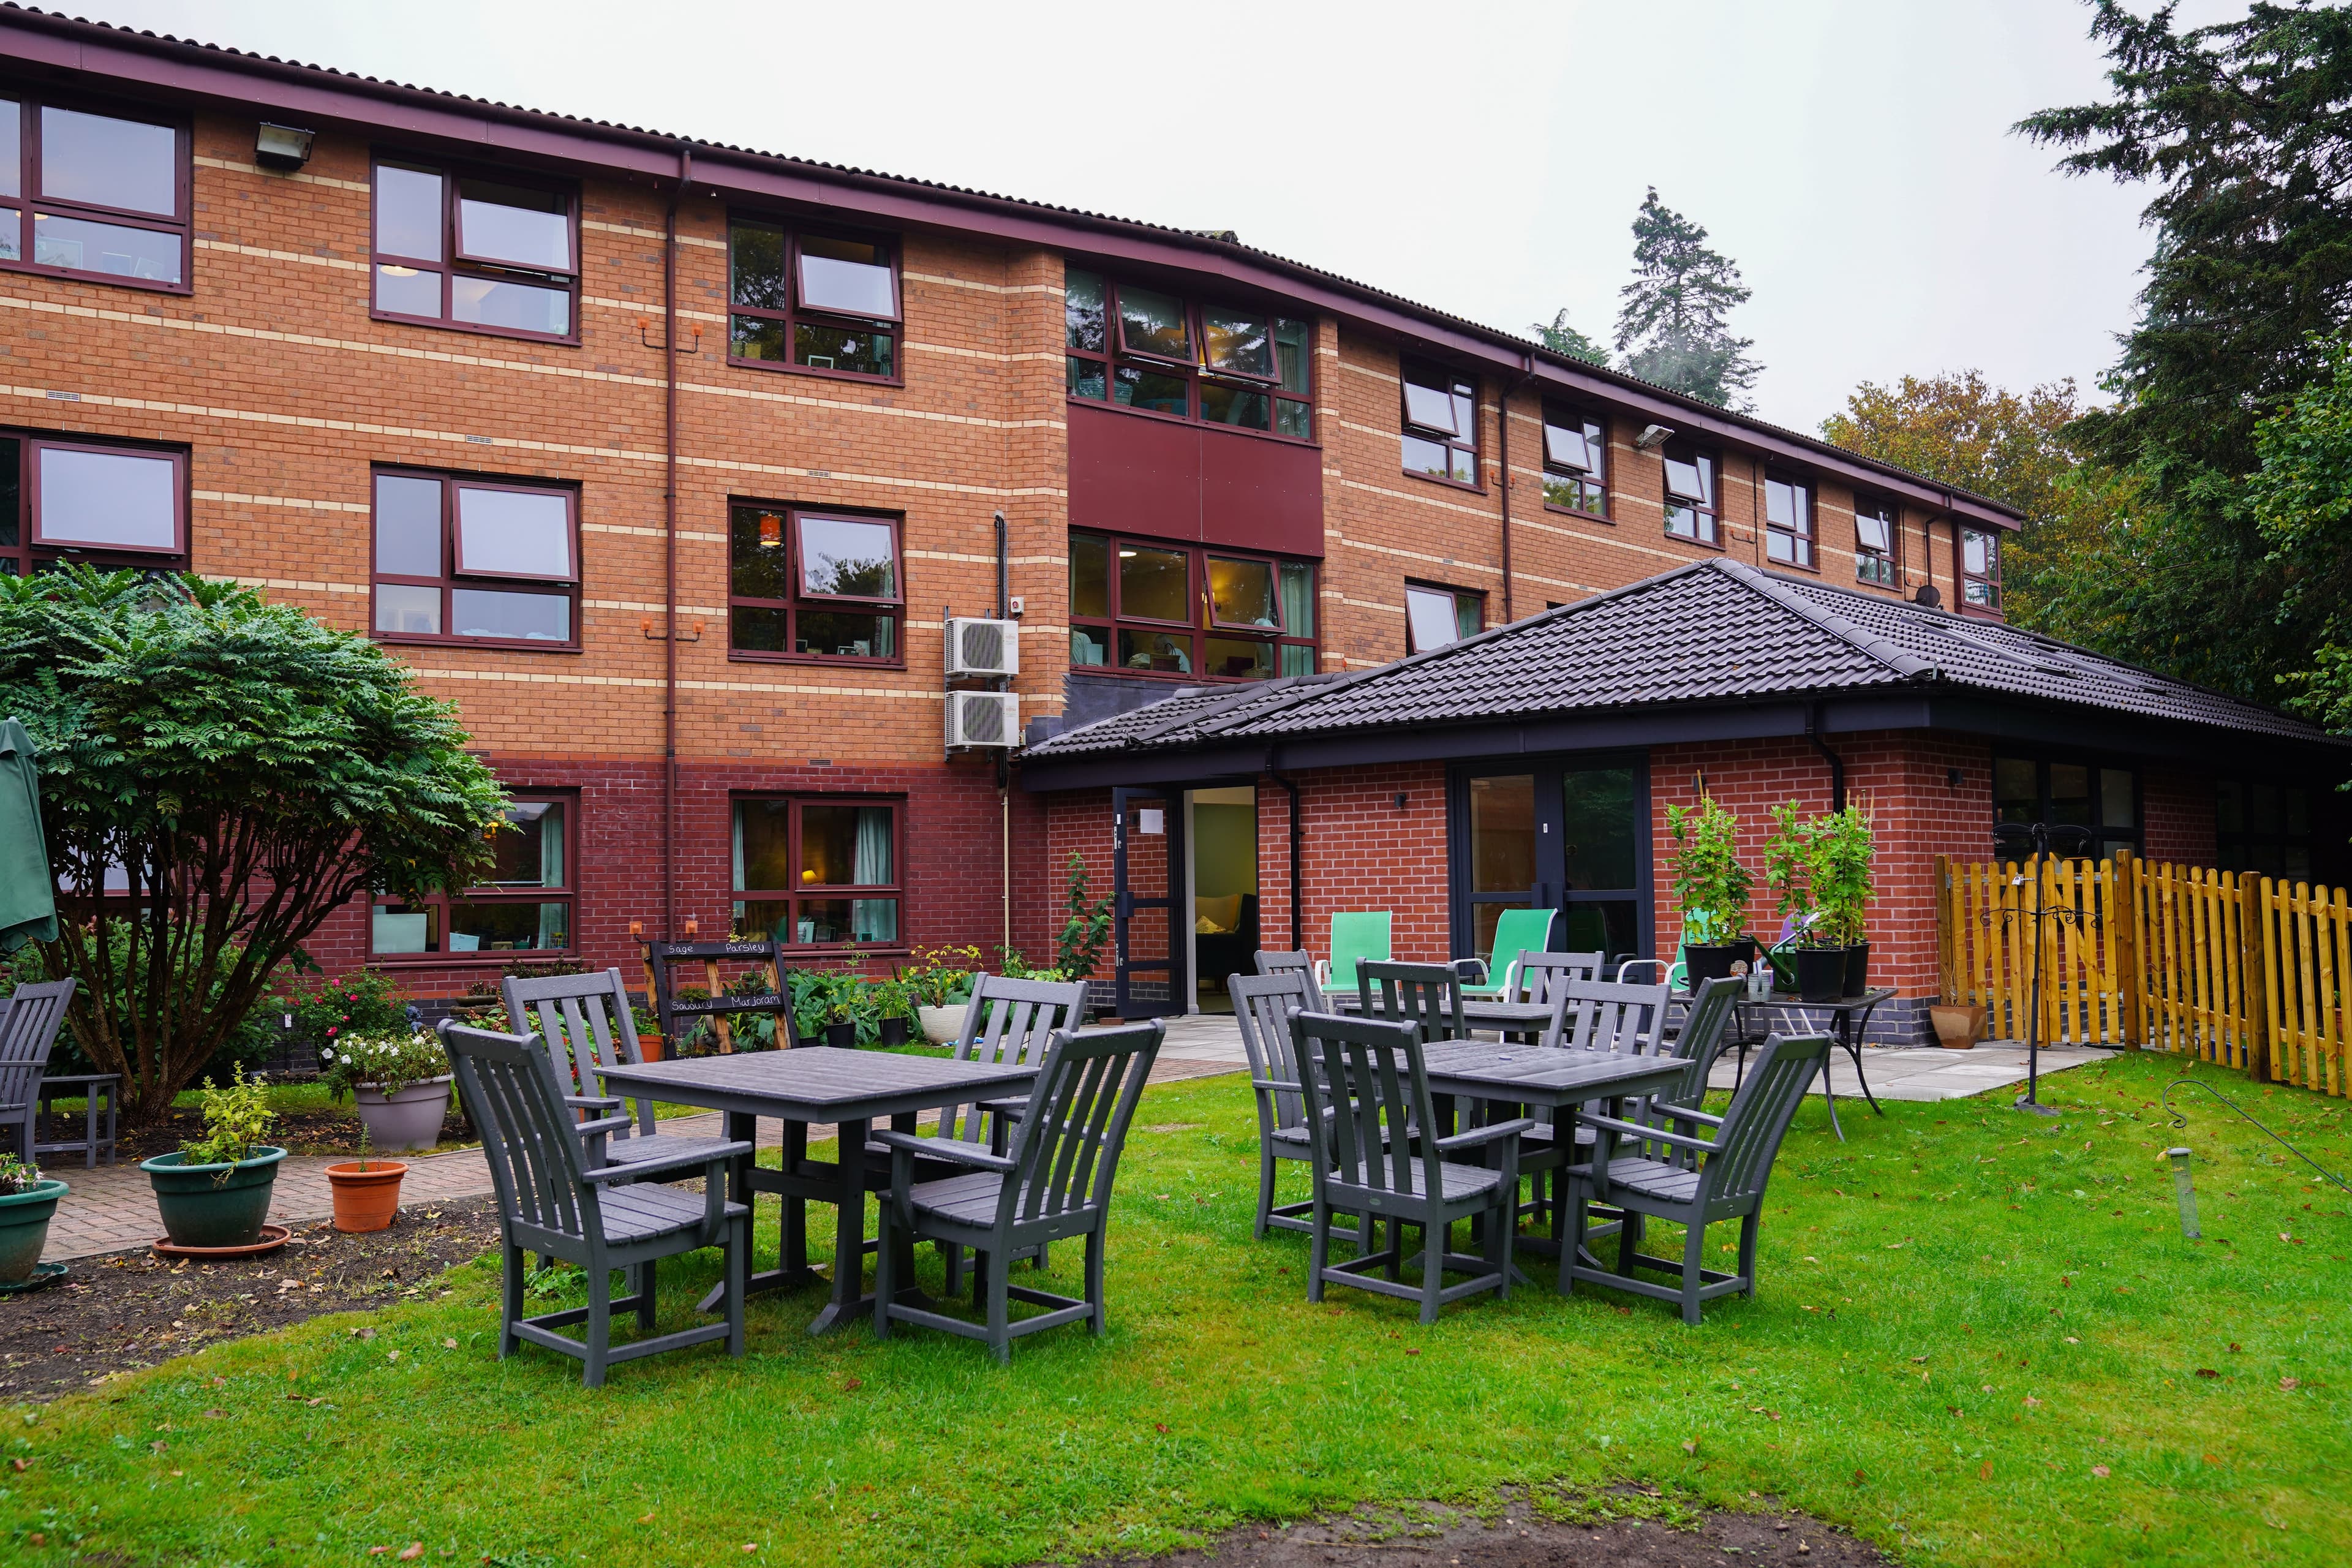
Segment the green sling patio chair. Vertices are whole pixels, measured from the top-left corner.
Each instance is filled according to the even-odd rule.
[[[1328,960],[1317,965],[1317,984],[1324,993],[1352,995],[1360,989],[1356,965],[1363,960],[1386,961],[1391,960],[1391,912],[1382,910],[1336,912],[1332,917]]]
[[[1508,998],[1513,994],[1520,956],[1527,952],[1548,952],[1558,911],[1549,909],[1508,909],[1499,915],[1490,953],[1481,958],[1463,961],[1457,968],[1476,970],[1475,982],[1466,973],[1460,988],[1465,998],[1482,999]]]

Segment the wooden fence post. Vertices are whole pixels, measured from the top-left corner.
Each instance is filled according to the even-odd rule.
[[[2244,1065],[2249,1077],[2258,1082],[2271,1082],[2271,1052],[2264,952],[2268,938],[2268,915],[2262,877],[2251,871],[2238,875],[2243,973],[2242,992],[2244,1036]]]
[[[2124,1045],[2139,1049],[2145,1042],[2140,979],[2143,970],[2137,915],[2139,874],[2137,857],[2125,848],[2116,850],[2111,901],[2105,914],[2109,930],[2115,933],[2116,966],[2113,981],[2117,992]]]

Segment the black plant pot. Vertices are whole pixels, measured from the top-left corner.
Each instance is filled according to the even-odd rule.
[[[1796,950],[1795,960],[1799,994],[1801,1001],[1809,1003],[1838,1002],[1845,994],[1844,986],[1847,953],[1843,947],[1808,947]]]
[[[1752,965],[1756,958],[1756,943],[1752,938],[1743,937],[1732,942],[1721,944],[1691,944],[1685,947],[1687,984],[1694,989],[1706,980],[1731,976],[1735,964],[1745,963]]]
[[[856,1044],[856,1026],[854,1021],[830,1022],[824,1027],[826,1046],[839,1048],[855,1048]]]
[[[1865,942],[1850,945],[1845,949],[1846,956],[1843,983],[1843,995],[1849,998],[1863,995],[1868,989],[1869,942]]]
[[[903,1017],[888,1017],[879,1021],[877,1045],[884,1047],[903,1046],[909,1041],[909,1021]]]

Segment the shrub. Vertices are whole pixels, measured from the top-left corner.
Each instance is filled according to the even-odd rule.
[[[269,1105],[265,1079],[247,1077],[240,1065],[229,1085],[206,1087],[200,1090],[204,1131],[201,1137],[184,1142],[181,1152],[184,1165],[222,1164],[248,1159],[268,1135],[278,1119]]]
[[[1737,858],[1737,815],[1706,796],[1695,811],[1670,805],[1666,816],[1673,844],[1673,889],[1680,905],[1689,941],[1702,944],[1726,943],[1743,933],[1752,885],[1751,875]]]

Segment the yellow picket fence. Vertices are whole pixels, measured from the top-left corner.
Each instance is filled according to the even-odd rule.
[[[1938,858],[1939,961],[1944,1001],[1986,1007],[1985,1037],[2021,1039],[2035,989],[2035,910],[2042,910],[2040,1038],[2048,1042],[2164,1048],[2336,1095],[2347,1094],[2347,1043],[2352,1040],[2352,903],[2343,890],[2203,868],[2154,865],[2123,853],[2112,859],[1967,863]]]

